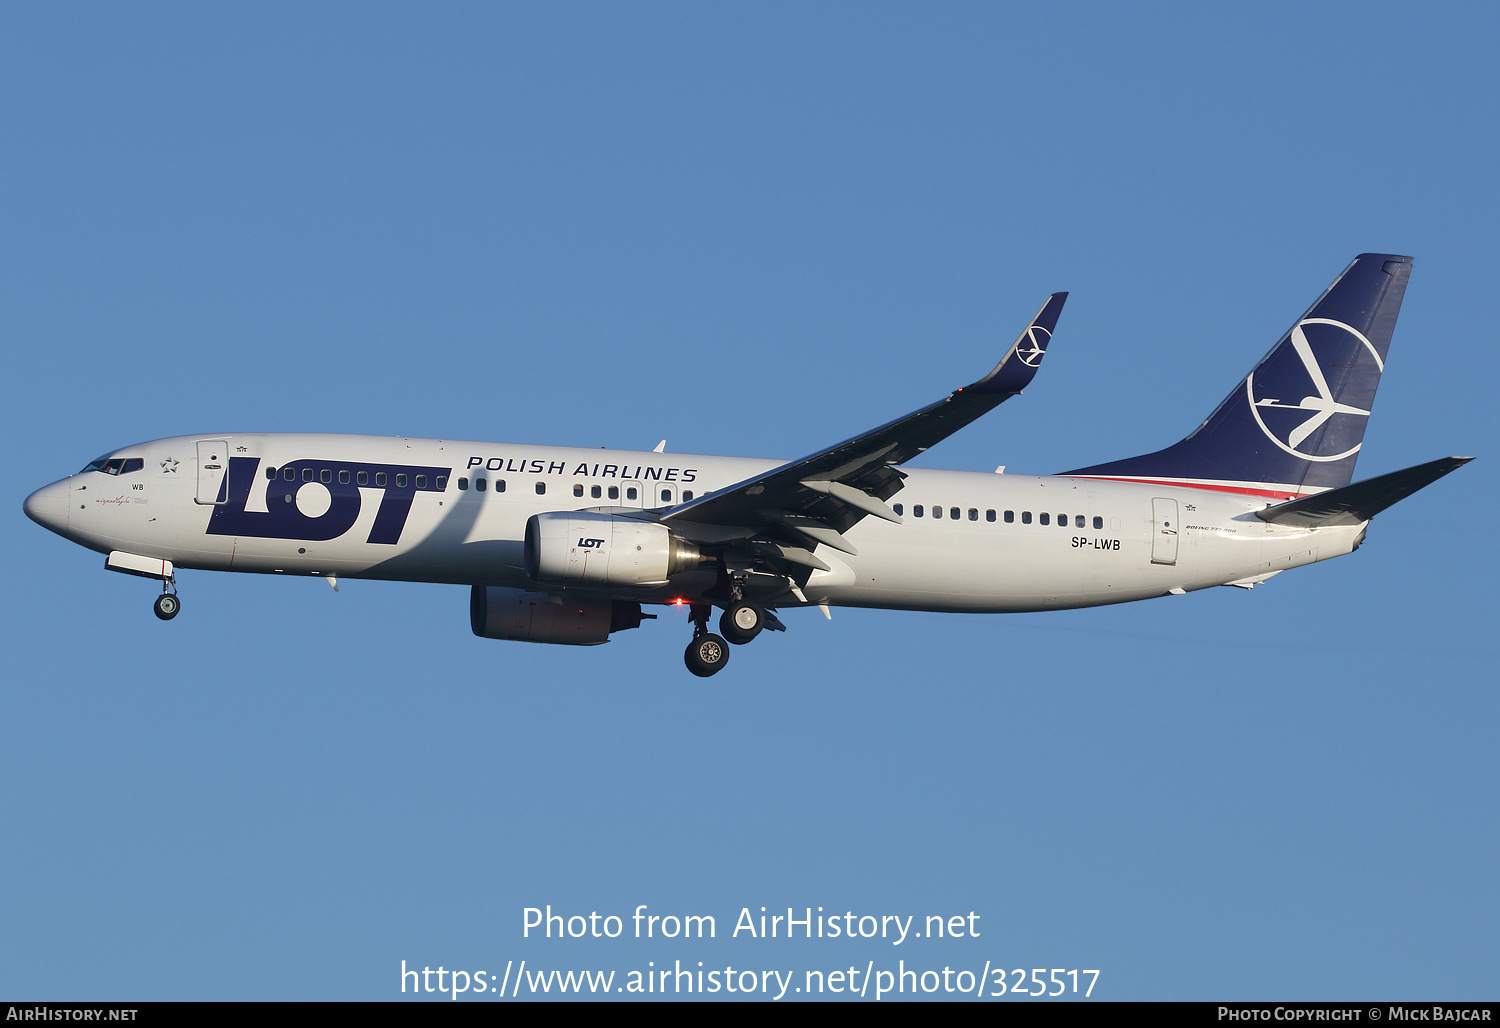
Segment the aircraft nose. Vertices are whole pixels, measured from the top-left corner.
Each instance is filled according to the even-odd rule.
[[[60,533],[66,530],[68,514],[68,480],[61,480],[39,489],[26,498],[24,505],[24,510],[28,517],[49,530]]]

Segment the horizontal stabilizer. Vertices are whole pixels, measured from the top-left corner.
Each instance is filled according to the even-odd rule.
[[[1470,461],[1472,457],[1452,456],[1266,508],[1255,513],[1266,522],[1301,527],[1327,527],[1358,524],[1369,520],[1382,511]]]

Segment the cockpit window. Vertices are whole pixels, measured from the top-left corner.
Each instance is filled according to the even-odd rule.
[[[98,471],[109,475],[116,476],[142,470],[144,463],[143,458],[111,458],[101,457],[85,467],[81,473]]]

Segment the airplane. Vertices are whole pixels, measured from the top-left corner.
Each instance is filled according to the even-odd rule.
[[[645,606],[686,606],[693,633],[684,658],[690,672],[708,678],[764,630],[786,630],[778,615],[790,608],[846,606],[947,612],[996,613],[1069,609],[1181,594],[1213,586],[1255,587],[1286,570],[1355,551],[1375,515],[1472,459],[1455,455],[1353,484],[1353,472],[1413,262],[1406,255],[1360,254],[1196,430],[1164,450],[1047,476],[905,468],[907,462],[1020,392],[1033,381],[1068,294],[1053,293],[989,374],[926,407],[795,461],[646,452],[353,435],[223,432],[167,438],[114,450],[25,499],[27,516],[65,538],[106,555],[106,569],[162,581],[153,610],[164,621],[179,614],[176,571],[183,568],[298,576],[430,582],[470,586],[470,630],[482,638],[591,646],[656,617]],[[722,610],[716,634],[708,629],[714,607]]]

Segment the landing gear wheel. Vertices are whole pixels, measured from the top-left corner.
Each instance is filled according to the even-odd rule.
[[[685,653],[685,662],[688,669],[694,674],[700,677],[709,677],[726,667],[729,656],[729,646],[721,636],[705,633],[694,639],[689,645]]]
[[[153,605],[154,612],[157,617],[164,621],[173,619],[180,610],[180,601],[175,593],[165,592],[158,596]]]
[[[765,612],[757,604],[740,601],[732,604],[726,609],[721,617],[719,624],[724,637],[734,644],[741,645],[751,642],[762,630],[766,622]]]

